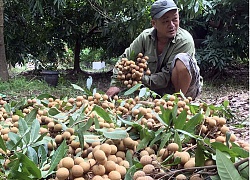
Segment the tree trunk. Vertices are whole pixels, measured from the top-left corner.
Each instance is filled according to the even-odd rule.
[[[80,63],[80,58],[81,44],[80,39],[76,39],[75,45],[74,56],[74,72],[79,73],[77,72],[81,72]]]
[[[9,75],[8,73],[6,57],[5,53],[4,36],[3,30],[4,28],[4,5],[3,0],[0,0],[0,76],[1,80],[6,81],[9,79]]]

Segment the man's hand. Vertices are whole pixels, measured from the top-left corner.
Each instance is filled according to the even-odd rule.
[[[107,90],[106,94],[110,97],[112,97],[116,95],[120,92],[120,88],[116,87],[111,87]]]

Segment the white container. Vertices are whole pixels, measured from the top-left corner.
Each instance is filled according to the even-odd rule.
[[[103,61],[104,62],[98,61],[100,62],[92,62],[92,69],[97,69],[97,70],[101,69],[105,67],[105,62]]]

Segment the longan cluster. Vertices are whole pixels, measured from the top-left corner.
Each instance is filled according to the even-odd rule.
[[[121,61],[120,60],[116,66],[116,67],[118,70],[118,75],[117,77],[122,83],[124,85],[128,88],[129,88],[139,83],[141,83],[141,80],[144,73],[147,75],[150,75],[151,73],[147,66],[147,60],[149,59],[148,56],[143,56],[143,54],[141,53],[139,53],[136,60],[137,61],[129,60],[126,58],[122,58]]]

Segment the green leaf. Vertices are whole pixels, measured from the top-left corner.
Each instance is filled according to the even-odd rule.
[[[107,122],[110,123],[112,123],[113,122],[110,117],[109,114],[110,113],[107,113],[104,109],[97,105],[96,104],[92,110],[93,111],[94,111]]]
[[[28,172],[36,178],[39,179],[41,178],[41,172],[37,167],[35,163],[28,158],[28,157],[21,153],[17,153],[17,157],[20,159],[20,163],[23,165],[21,167],[23,171],[24,167]]]
[[[168,109],[164,109],[162,105],[159,107],[161,108],[161,112],[162,112],[159,116],[164,123],[165,124],[168,126],[170,126],[172,118],[172,113],[173,115],[172,110]]]
[[[249,178],[249,162],[244,162],[246,163],[241,164],[238,168],[240,174],[244,179],[248,180]]]
[[[26,121],[27,125],[31,125],[34,119],[36,119],[37,114],[38,110],[37,108],[33,109],[32,108],[31,112],[26,115],[24,119]]]
[[[180,137],[177,131],[175,131],[174,138],[174,142],[178,144],[179,148],[178,152],[179,151],[182,151],[182,146]]]
[[[129,163],[130,167],[133,166],[133,156],[130,150],[127,150],[126,154],[125,158],[126,156],[126,159]]]
[[[5,144],[2,138],[2,136],[0,136],[0,147],[5,153],[7,149]]]
[[[238,156],[238,157],[245,158],[249,157],[249,152],[244,149],[240,147],[232,147],[231,150],[239,155]]]
[[[61,144],[57,149],[53,155],[51,161],[51,163],[49,171],[47,173],[46,177],[43,178],[45,178],[54,170],[60,161],[65,155],[68,149],[68,147],[65,140],[61,143]]]
[[[132,180],[133,179],[133,175],[136,171],[137,168],[136,165],[134,165],[130,167],[127,172],[125,176],[124,180]]]
[[[142,85],[143,84],[136,84],[136,85],[129,89],[125,92],[124,91],[124,96],[127,96],[132,94],[139,89]]]
[[[137,152],[138,151],[146,147],[150,141],[151,139],[151,137],[149,136],[145,136],[139,143],[136,148]]]
[[[11,107],[9,103],[5,103],[7,104],[4,104],[4,108],[9,115],[11,112]]]
[[[39,146],[38,151],[38,156],[39,166],[40,168],[44,166],[43,165],[47,162],[47,154],[46,150],[44,146]]]
[[[13,141],[15,144],[22,138],[20,137],[16,134],[12,132],[10,132],[9,131],[8,136],[12,142]]]
[[[38,138],[40,134],[39,135],[40,128],[40,124],[38,120],[36,119],[35,119],[32,124],[30,132],[30,143],[34,142]]]
[[[23,118],[20,118],[18,121],[18,127],[19,131],[18,131],[21,136],[24,136],[27,130],[28,130],[28,126],[26,122]]]
[[[92,125],[94,121],[93,118],[89,118],[87,121],[87,123],[85,123],[85,125],[80,128],[82,132],[86,132]]]
[[[169,140],[169,139],[172,135],[170,132],[166,134],[163,134],[161,143],[159,147],[159,150],[163,148]]]
[[[144,96],[145,96],[146,92],[147,92],[147,88],[142,88],[141,90],[140,88],[139,96],[140,98]]]
[[[195,115],[184,125],[183,130],[188,132],[190,133],[194,133],[196,126],[201,123],[203,119],[203,115],[200,113],[199,113]]]
[[[83,89],[79,86],[75,84],[70,84],[72,85],[74,89],[79,90],[84,92],[84,89]]]
[[[186,121],[187,115],[187,111],[183,110],[176,119],[173,120],[173,122],[175,129],[182,129],[184,126]]]
[[[50,108],[48,112],[49,115],[54,116],[60,113],[60,111],[56,108],[52,107],[54,108]]]
[[[46,99],[51,98],[56,99],[56,97],[49,94],[48,94],[44,93],[46,94],[42,94],[38,96],[37,95],[37,99],[38,99],[42,100],[46,98]]]
[[[199,166],[197,167],[201,166],[204,166],[205,160],[205,155],[203,147],[200,143],[197,143],[197,149],[195,151],[195,166]]]
[[[220,151],[221,150],[216,149],[216,162],[218,173],[221,179],[226,180],[242,180],[242,179],[240,175],[234,165],[231,160],[229,160],[225,154]]]
[[[115,130],[111,132],[105,131],[104,130],[103,134],[106,138],[115,139],[123,139],[127,137],[128,136],[126,131],[124,130],[115,129]]]
[[[37,167],[38,164],[38,159],[37,154],[34,148],[30,147],[28,147],[27,150],[27,154],[28,158],[36,164]]]
[[[84,136],[83,132],[84,132],[81,128],[77,130],[77,134],[79,139],[81,149],[84,149]]]

